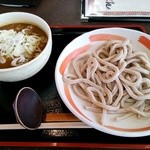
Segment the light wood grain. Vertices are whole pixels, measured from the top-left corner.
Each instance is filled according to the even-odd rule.
[[[80,122],[80,120],[72,114],[70,113],[59,113],[55,114],[47,113],[48,114],[44,115],[42,120],[44,121],[42,122],[57,122],[64,121],[62,122],[71,121],[69,122],[73,121],[76,122]]]

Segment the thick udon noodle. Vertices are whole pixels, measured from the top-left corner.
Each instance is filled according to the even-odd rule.
[[[115,119],[120,120],[130,116],[136,114],[138,118],[142,117],[142,116],[146,117],[150,116],[150,65],[148,57],[146,53],[134,51],[130,42],[127,38],[127,40],[123,41],[112,40],[108,41],[103,44],[98,44],[92,47],[92,49],[76,57],[71,63],[70,69],[71,67],[74,70],[66,74],[64,74],[63,79],[66,83],[70,85],[77,96],[82,99],[87,101],[92,104],[84,107],[85,109],[96,112],[101,112],[102,115],[101,120],[101,124],[105,124],[105,120],[109,113],[115,113],[122,114]]]
[[[33,59],[39,55],[46,45],[48,39],[46,34],[43,30],[36,26],[31,24],[19,23],[13,23],[15,24],[11,24],[4,26],[0,27],[0,68],[8,68],[22,65],[23,64],[28,62]]]

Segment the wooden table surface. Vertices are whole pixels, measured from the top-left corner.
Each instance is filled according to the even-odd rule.
[[[144,27],[144,30],[148,33],[150,33],[150,22],[115,22],[109,21],[89,22],[81,22],[81,18],[80,20],[81,14],[81,5],[80,0],[41,0],[40,5],[36,7],[28,8],[20,8],[10,7],[0,6],[0,13],[20,11],[21,12],[29,12],[37,15],[41,17],[51,26],[59,27],[64,26],[62,27],[73,26],[94,26],[92,25],[101,26],[123,26],[134,25]],[[10,142],[0,141],[0,146],[2,146],[7,147],[5,146],[17,147],[19,143],[20,145],[18,146],[27,147],[37,147],[35,146],[42,147],[54,147],[52,148],[59,147],[66,147],[70,148],[75,147],[88,148],[94,148],[94,146],[97,148],[124,148],[128,149],[128,145],[124,145],[120,144],[121,145],[115,145],[111,144],[107,146],[107,144],[94,143],[92,147],[92,144],[91,146],[86,143],[70,143],[73,145],[69,145],[69,143],[64,143],[67,144],[62,143],[50,142],[43,143],[37,142],[32,143],[22,142],[18,143],[14,141],[15,142]],[[137,146],[133,145],[134,146],[130,145],[129,148],[138,149],[149,149],[150,145],[149,144],[143,145],[139,145],[141,144],[137,143]]]
[[[119,25],[117,26],[123,25],[127,25],[132,24],[141,25],[145,27],[148,33],[150,33],[150,22],[120,22],[114,21],[116,22],[110,21],[102,21],[104,20],[97,22],[81,22],[80,15],[81,17],[81,0],[41,0],[40,4],[37,7],[33,8],[17,8],[0,6],[0,13],[9,12],[15,11],[28,12],[38,15],[48,22],[50,26],[73,26],[98,25],[102,25],[106,26],[111,25]]]

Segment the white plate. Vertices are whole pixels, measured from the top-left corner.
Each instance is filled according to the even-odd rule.
[[[109,134],[126,137],[138,137],[150,135],[150,118],[145,118],[137,119],[137,118],[133,116],[126,119],[118,122],[109,119],[109,123],[105,126],[101,125],[99,122],[100,113],[95,113],[88,111],[84,109],[84,105],[87,103],[76,96],[74,94],[71,88],[66,87],[63,80],[62,79],[62,75],[68,71],[67,69],[68,65],[72,59],[80,53],[84,51],[86,51],[90,44],[97,41],[101,41],[103,42],[110,39],[122,39],[127,38],[131,40],[133,47],[133,49],[140,50],[141,50],[147,53],[147,54],[150,59],[150,51],[149,53],[150,45],[150,36],[144,33],[137,31],[128,29],[118,28],[107,28],[103,29],[99,29],[92,31],[86,33],[78,37],[68,44],[64,49],[59,57],[56,65],[55,74],[55,79],[58,92],[62,99],[65,104],[73,114],[86,124],[98,130]]]

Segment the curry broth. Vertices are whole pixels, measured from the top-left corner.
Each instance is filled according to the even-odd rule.
[[[29,28],[30,30],[28,32],[29,35],[33,35],[33,33],[36,34],[36,35],[46,39],[46,42],[39,42],[41,43],[37,46],[39,47],[41,51],[43,50],[47,43],[47,36],[45,32],[43,30],[36,26],[31,24],[21,23],[13,23],[15,24],[11,24],[4,26],[0,27],[0,30],[8,30],[12,29],[16,31],[16,32],[20,32],[22,29]],[[1,62],[0,65],[0,69],[8,68],[13,67],[11,64],[12,59],[10,58],[4,58],[6,59],[6,63],[2,64]],[[33,59],[37,56],[36,52],[35,51],[32,55],[32,56],[27,62]],[[1,52],[1,48],[0,50]]]

